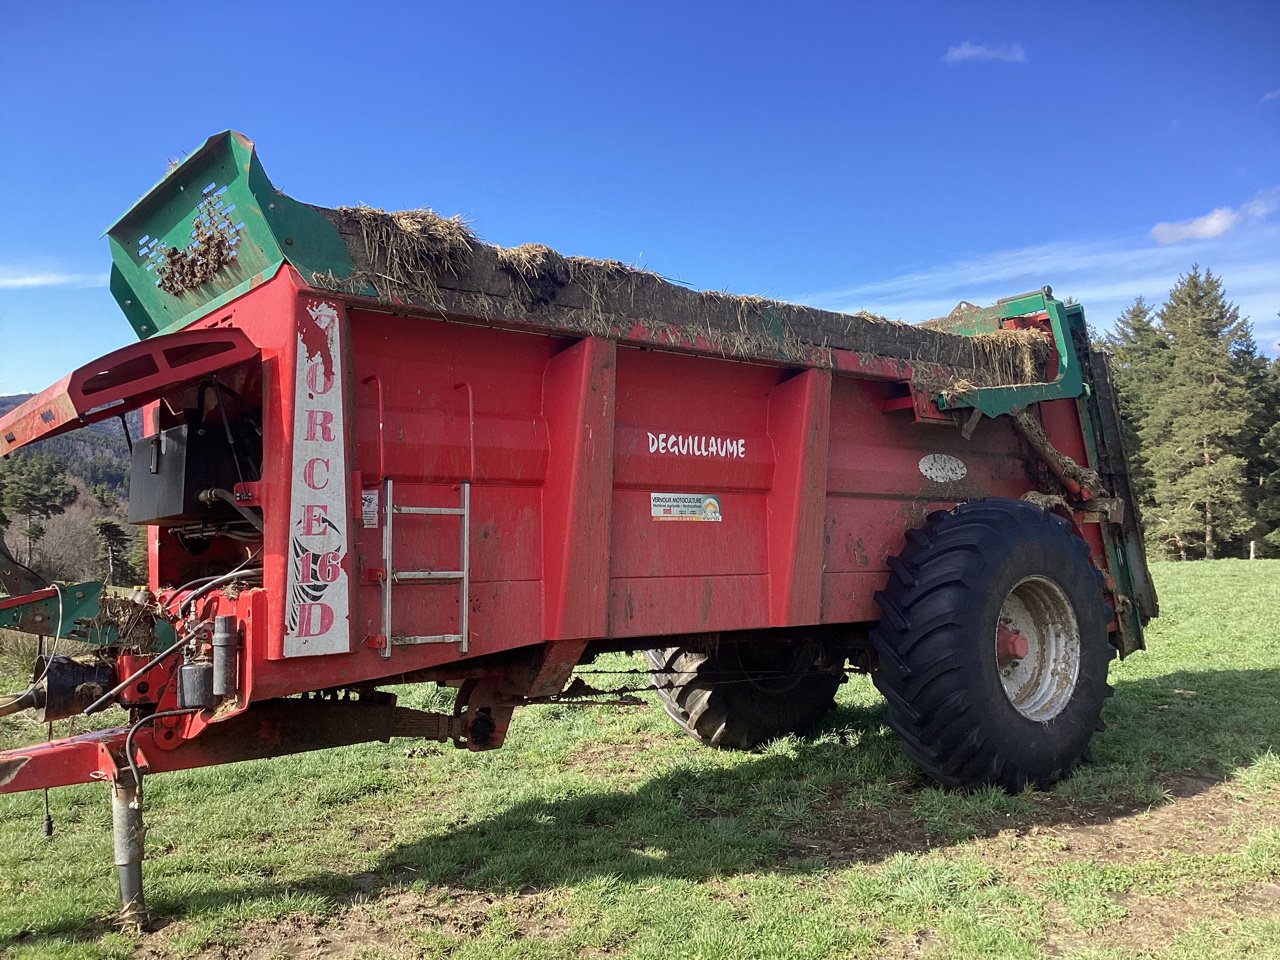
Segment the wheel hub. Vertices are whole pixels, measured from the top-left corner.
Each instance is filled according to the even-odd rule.
[[[1071,700],[1079,674],[1081,655],[1080,631],[1074,611],[1064,591],[1055,582],[1043,577],[1029,577],[1015,585],[1003,602],[994,636],[994,653],[1004,691],[1010,702],[1025,718],[1044,723],[1058,716]]]

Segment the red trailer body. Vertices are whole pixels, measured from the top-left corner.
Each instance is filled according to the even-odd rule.
[[[1099,366],[1085,370],[1094,390],[1038,402],[1039,436],[1013,418],[947,411],[944,399],[921,389],[913,362],[817,344],[786,357],[728,355],[711,340],[635,326],[614,336],[593,336],[325,289],[286,260],[188,311],[179,331],[156,334],[74,374],[0,421],[0,452],[144,402],[144,437],[135,441],[135,501],[150,529],[150,594],[139,603],[177,630],[171,656],[125,642],[120,631],[100,639],[117,664],[115,700],[133,711],[129,726],[0,755],[0,792],[108,779],[127,808],[142,774],[411,733],[481,749],[501,744],[513,707],[562,695],[575,665],[599,651],[787,647],[811,650],[797,675],[820,673],[833,685],[845,669],[872,669],[895,648],[868,639],[889,603],[909,603],[931,522],[960,505],[1041,495],[1037,512],[1061,514],[1059,535],[1087,543],[1089,569],[1103,576],[1096,600],[1111,602],[1101,641],[1132,649],[1151,610],[1132,611],[1145,592],[1145,569],[1120,516],[1126,491],[1104,498],[1062,473],[1063,457],[1113,478],[1125,475]],[[165,475],[179,447],[229,481],[201,491],[201,502],[222,510],[215,520],[165,519],[137,490]],[[373,687],[407,680],[434,680],[460,688],[453,717],[404,711]],[[1046,296],[1002,325],[1059,333],[1048,373],[1091,358],[1054,327],[1061,305]],[[992,664],[1007,672],[1028,658],[1026,639],[1002,615],[985,639]],[[969,775],[928,768],[948,782],[1004,782],[995,767]],[[355,691],[350,700],[283,700],[314,691]],[[909,741],[914,715],[887,690]],[[692,729],[697,720],[684,702],[667,706]],[[215,663],[217,694],[203,689]],[[1053,578],[1034,570],[1017,585]],[[242,457],[246,436],[261,452]]]

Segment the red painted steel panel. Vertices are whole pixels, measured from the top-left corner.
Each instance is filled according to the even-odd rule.
[[[543,635],[546,639],[602,637],[607,633],[608,619],[609,538],[600,534],[611,526],[614,414],[616,387],[616,344],[590,337],[564,350],[548,362],[544,379],[543,411],[552,451],[542,495],[542,553],[544,582]]]
[[[871,595],[884,584],[886,556],[900,552],[905,532],[931,509],[983,494],[1018,496],[1032,486],[1037,461],[1004,421],[983,421],[969,441],[952,425],[918,424],[910,411],[881,412],[894,381],[910,375],[909,364],[847,360],[833,373],[616,345],[602,340],[553,337],[362,309],[342,310],[346,355],[348,463],[353,592],[351,653],[280,661],[288,529],[297,335],[292,321],[317,297],[289,269],[204,323],[242,328],[263,354],[267,463],[260,491],[268,530],[265,586],[242,616],[255,619],[245,672],[258,698],[416,670],[460,659],[454,644],[396,647],[389,662],[364,642],[381,631],[382,522],[365,527],[355,486],[373,489],[390,476],[402,504],[457,506],[460,482],[471,482],[471,657],[542,642],[612,636],[656,636],[820,622],[867,621],[879,616]],[[398,518],[394,551],[398,567],[454,569],[461,549],[456,518]],[[395,587],[397,631],[440,634],[457,629],[459,591],[451,585]],[[701,519],[663,520],[659,497],[682,494],[715,501]],[[919,461],[928,453],[963,461],[965,477],[943,482],[926,478]],[[158,569],[180,572],[181,563],[161,557]],[[1080,428],[1054,422],[1050,434]]]
[[[636,578],[615,578],[611,581],[610,622],[613,635],[621,637],[738,630],[763,626],[768,603],[769,581],[766,575],[737,575],[703,576],[692,575],[680,577],[649,576]]]
[[[820,621],[824,522],[829,443],[832,381],[829,371],[812,369],[801,372],[777,385],[770,396],[768,429],[777,460],[773,485],[767,500],[770,590],[769,621],[772,625],[814,624]]]

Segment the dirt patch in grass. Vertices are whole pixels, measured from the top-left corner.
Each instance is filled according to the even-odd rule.
[[[563,769],[589,775],[612,777],[632,774],[650,776],[654,770],[655,760],[662,761],[668,759],[670,740],[657,735],[645,734],[621,744],[616,742],[587,742],[580,745],[569,754],[563,765]]]
[[[963,814],[953,821],[931,823],[920,815],[916,800],[923,792],[900,784],[863,804],[844,795],[815,803],[812,821],[789,832],[789,851],[794,858],[819,858],[833,865],[879,862],[897,853],[921,853],[959,843],[995,862],[1009,859],[1000,852],[1018,848],[1021,841],[1071,854],[1069,858],[1132,862],[1175,851],[1205,855],[1236,850],[1234,834],[1246,834],[1260,826],[1280,826],[1280,807],[1259,809],[1258,805],[1235,797],[1229,784],[1195,774],[1182,774],[1169,782],[1169,802],[1155,807],[1121,802],[1082,802],[1043,792],[1023,795],[1019,813]]]
[[[937,845],[938,839],[912,811],[909,801],[905,796],[864,811],[847,809],[843,800],[822,801],[814,805],[812,823],[790,831],[788,849],[790,856],[796,859],[819,859],[833,865],[880,862],[897,853],[922,853]]]
[[[1075,956],[1086,949],[1103,945],[1133,956],[1159,953],[1169,948],[1179,935],[1196,925],[1227,930],[1243,918],[1273,919],[1280,908],[1280,885],[1266,883],[1252,885],[1239,895],[1225,899],[1210,890],[1194,888],[1163,897],[1131,892],[1117,892],[1107,895],[1122,916],[1086,931],[1082,930],[1059,910],[1050,905],[1051,929],[1041,946],[1047,956]]]
[[[1171,802],[1121,816],[1103,816],[1084,807],[1080,819],[1047,827],[1037,826],[1033,833],[1067,858],[1111,864],[1130,864],[1162,858],[1178,853],[1208,856],[1238,852],[1244,840],[1263,827],[1280,827],[1280,808],[1267,807],[1235,797],[1229,783],[1220,783],[1193,795],[1178,795],[1175,789]],[[1010,845],[1008,835],[980,842],[976,848],[985,858]],[[1207,782],[1206,778],[1185,776],[1177,781],[1184,791]]]
[[[370,900],[359,899],[330,917],[295,914],[274,920],[260,919],[248,922],[226,941],[208,945],[195,955],[195,960],[278,960],[285,957],[306,960],[338,960],[369,955],[394,958],[422,956],[422,947],[414,935],[425,931],[442,940],[470,941],[481,937],[495,922],[518,939],[555,940],[569,930],[569,924],[544,896],[531,895],[508,898],[440,887],[426,892],[398,890]],[[133,955],[136,960],[157,960],[173,956],[173,941],[183,933],[183,924],[175,923],[149,938]]]
[[[1280,810],[1236,797],[1229,783],[1208,784],[1207,778],[1185,775],[1176,782],[1170,803],[1124,816],[1005,831],[970,845],[966,851],[997,867],[1013,885],[1028,891],[1036,890],[1052,867],[1072,863],[1103,870],[1133,868],[1139,876],[1150,875],[1159,878],[1148,893],[1139,881],[1130,888],[1105,892],[1106,916],[1084,923],[1070,917],[1063,905],[1050,899],[1046,904],[1050,921],[1043,948],[1051,956],[1073,955],[1086,947],[1102,945],[1136,954],[1165,949],[1194,926],[1230,927],[1243,917],[1271,918],[1280,910],[1280,884],[1258,881],[1239,886],[1226,882],[1179,878],[1174,863],[1180,859],[1219,860],[1240,854],[1260,829],[1280,828]],[[1165,865],[1170,865],[1168,879],[1162,877]]]

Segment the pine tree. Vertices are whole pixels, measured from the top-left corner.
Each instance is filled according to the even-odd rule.
[[[1141,439],[1141,426],[1145,421],[1159,392],[1169,361],[1169,339],[1153,319],[1151,310],[1142,297],[1138,297],[1115,322],[1114,330],[1104,337],[1103,345],[1111,354],[1117,399],[1120,409],[1125,448],[1128,454],[1132,484],[1135,494],[1144,510],[1150,505],[1152,481]]]
[[[1280,357],[1269,363],[1261,392],[1260,421],[1265,424],[1265,429],[1259,431],[1257,456],[1254,462],[1257,480],[1255,517],[1257,525],[1255,532],[1263,546],[1263,552],[1272,556],[1280,556]]]
[[[115,518],[101,517],[93,520],[92,525],[99,542],[98,557],[101,575],[105,584],[123,584],[132,582],[137,579],[129,558],[132,536]]]
[[[18,524],[26,546],[25,563],[31,565],[34,547],[44,535],[45,529],[42,522],[62,513],[77,498],[77,491],[67,478],[64,464],[50,457],[38,455],[11,458],[5,462],[4,506]]]
[[[1253,525],[1246,506],[1247,462],[1242,453],[1253,405],[1238,357],[1252,339],[1249,323],[1240,318],[1238,308],[1226,300],[1220,278],[1196,265],[1177,282],[1157,316],[1168,343],[1169,362],[1165,373],[1151,394],[1151,405],[1139,432],[1151,474],[1153,509],[1146,519],[1149,535],[1176,556],[1216,558],[1222,541],[1245,532]]]

